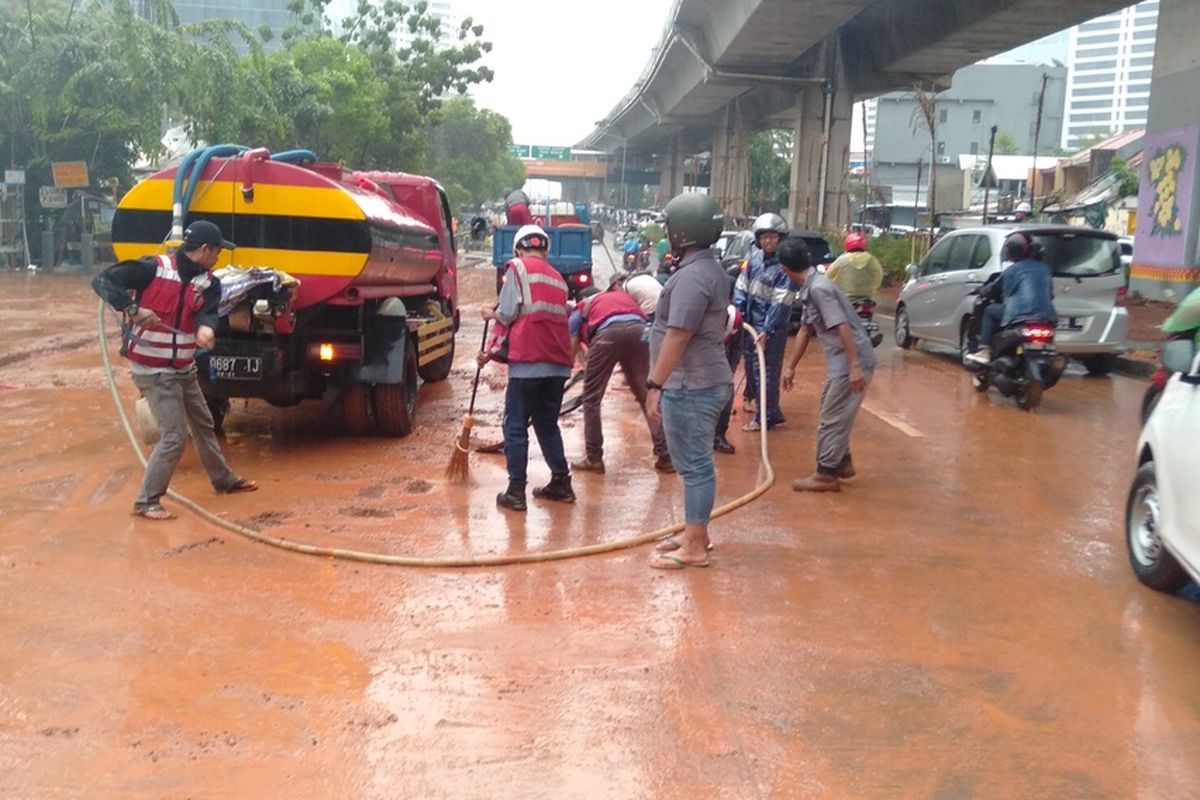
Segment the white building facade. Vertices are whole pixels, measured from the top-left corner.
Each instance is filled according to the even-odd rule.
[[[1068,56],[1068,83],[1065,124],[1062,135],[1062,147],[1075,151],[1087,137],[1145,128],[1149,104],[1159,4],[1158,0],[1148,0],[1110,14],[1100,17],[1071,29]]]

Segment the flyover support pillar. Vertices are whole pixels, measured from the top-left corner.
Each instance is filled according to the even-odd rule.
[[[749,120],[744,116],[736,100],[726,107],[724,119],[714,133],[712,155],[710,192],[725,214],[728,227],[734,227],[737,220],[746,218],[750,185],[750,172],[747,145],[753,130]]]
[[[660,166],[660,184],[659,188],[660,204],[664,205],[672,198],[683,192],[684,182],[684,156],[679,134],[675,134],[670,139],[667,150],[662,159]]]
[[[795,131],[789,190],[788,221],[791,228],[806,230],[840,229],[850,223],[848,174],[853,98],[847,88],[835,88],[831,82],[824,85],[816,84],[802,88],[796,108]]]

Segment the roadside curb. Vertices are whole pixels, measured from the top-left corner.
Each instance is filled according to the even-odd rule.
[[[1114,372],[1132,377],[1143,378],[1148,378],[1157,370],[1157,363],[1122,355],[1117,357]],[[879,312],[888,316],[894,316],[896,305],[894,301],[888,298],[883,298],[878,301],[876,306]],[[1158,349],[1158,345],[1154,343],[1138,343],[1142,345],[1136,349]]]

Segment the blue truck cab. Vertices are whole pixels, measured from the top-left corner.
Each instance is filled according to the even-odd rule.
[[[556,226],[545,228],[550,240],[549,263],[559,271],[567,283],[571,298],[577,300],[582,289],[592,285],[592,235],[589,226],[583,224]],[[519,226],[504,225],[495,228],[493,238],[492,262],[496,269],[496,284],[498,293],[502,283],[504,266],[512,258],[514,237]]]

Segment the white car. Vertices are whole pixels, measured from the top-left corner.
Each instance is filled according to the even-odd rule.
[[[1171,365],[1180,370],[1171,377],[1161,397],[1143,428],[1137,447],[1137,470],[1128,498],[1126,512],[1126,538],[1131,566],[1138,579],[1147,586],[1166,592],[1175,592],[1192,580],[1200,581],[1200,446],[1200,359],[1190,341],[1171,344],[1185,346],[1186,352],[1170,354],[1164,349],[1164,363],[1174,355],[1184,363]]]

